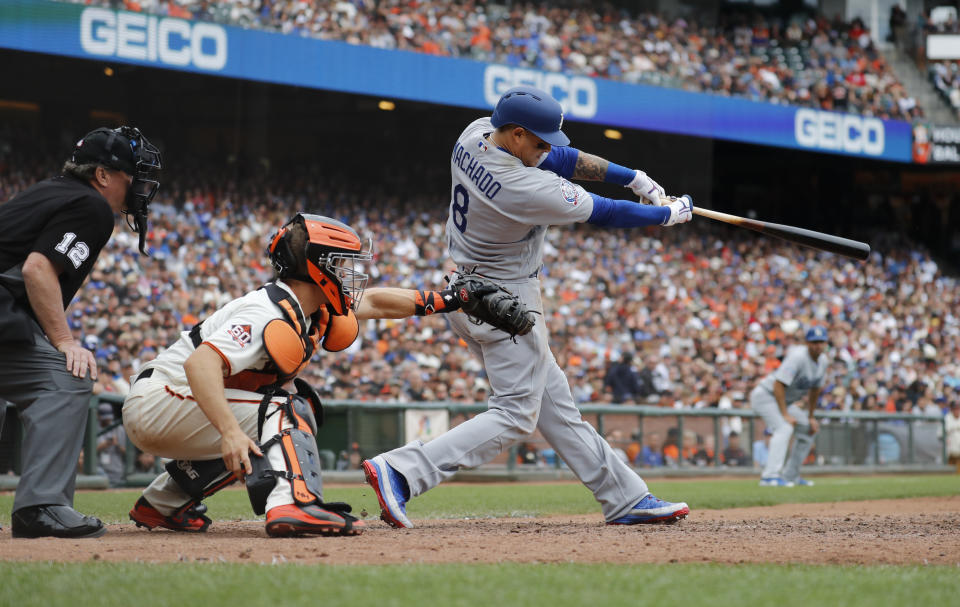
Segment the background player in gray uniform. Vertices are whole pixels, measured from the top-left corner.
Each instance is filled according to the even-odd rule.
[[[762,416],[767,427],[772,433],[769,448],[769,457],[761,475],[760,486],[812,486],[813,482],[799,477],[800,466],[809,453],[819,425],[813,416],[822,387],[828,362],[824,351],[828,337],[825,327],[812,327],[806,333],[806,345],[794,345],[788,351],[781,365],[772,373],[761,380],[750,396],[752,408]],[[784,464],[792,434],[796,436],[793,449],[788,460]],[[807,411],[794,403],[807,395]]]
[[[458,138],[451,157],[452,187],[447,233],[450,255],[460,270],[490,277],[518,296],[532,310],[543,311],[538,275],[542,262],[546,227],[585,222],[607,227],[630,227],[678,224],[692,219],[692,204],[689,197],[667,200],[661,187],[645,175],[572,148],[561,129],[563,117],[560,104],[543,91],[530,87],[515,87],[501,96],[492,117],[473,121]],[[472,467],[489,461],[510,446],[538,430],[595,496],[609,524],[630,524],[676,520],[690,513],[686,503],[668,503],[651,495],[644,481],[617,456],[604,439],[582,417],[574,402],[566,377],[550,350],[546,323],[540,319],[530,333],[513,341],[487,324],[475,325],[463,313],[449,316],[454,328],[484,364],[492,390],[487,410],[426,444],[417,441],[364,462],[367,478],[379,497],[383,519],[394,527],[412,527],[405,511],[405,502],[449,478],[462,466]],[[652,205],[595,196],[566,178],[616,182],[651,201]]]

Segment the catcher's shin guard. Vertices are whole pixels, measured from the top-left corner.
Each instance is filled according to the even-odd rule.
[[[284,403],[279,405],[279,432],[261,443],[261,449],[265,455],[261,457],[251,454],[252,474],[247,476],[246,485],[253,509],[256,514],[264,514],[268,496],[275,487],[278,478],[286,479],[290,484],[294,500],[300,507],[322,502],[321,466],[315,437],[316,423],[311,403],[298,395],[290,395]],[[267,454],[277,444],[284,458],[285,470],[271,470]]]

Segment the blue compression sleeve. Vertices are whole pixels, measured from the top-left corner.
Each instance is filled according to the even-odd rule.
[[[538,168],[550,171],[562,177],[569,179],[572,177],[579,154],[579,149],[565,146],[553,146],[544,162],[540,164]]]
[[[662,225],[670,216],[670,208],[641,204],[631,201],[612,199],[591,193],[594,203],[593,211],[587,222],[601,227],[616,228],[628,228],[655,225]]]
[[[636,171],[620,165],[610,162],[606,174],[604,178],[604,182],[626,186],[636,177]]]

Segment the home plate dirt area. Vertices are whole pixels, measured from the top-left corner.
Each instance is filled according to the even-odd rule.
[[[31,561],[204,562],[342,564],[431,563],[561,562],[658,563],[678,562],[850,564],[925,564],[960,565],[960,496],[950,497],[786,505],[720,510],[695,509],[688,518],[671,525],[606,526],[599,514],[534,518],[414,520],[416,528],[396,531],[375,518],[368,519],[365,534],[355,537],[267,538],[261,521],[215,521],[206,534],[185,534],[159,530],[149,532],[129,524],[113,524],[105,536],[93,540],[13,539],[7,526],[0,533],[0,561]]]

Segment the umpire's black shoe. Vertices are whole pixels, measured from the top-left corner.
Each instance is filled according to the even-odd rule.
[[[59,505],[42,505],[22,508],[14,512],[12,516],[12,537],[17,538],[29,538],[50,537],[67,538],[71,539],[100,537],[106,533],[106,528],[98,518],[81,514],[69,506]]]

